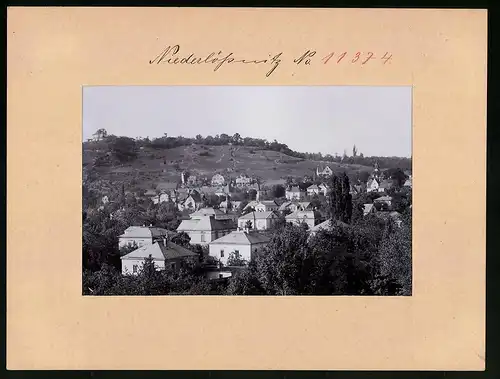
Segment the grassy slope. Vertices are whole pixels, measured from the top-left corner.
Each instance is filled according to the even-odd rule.
[[[181,170],[187,170],[192,174],[210,177],[217,172],[234,178],[243,173],[261,177],[265,180],[276,179],[287,176],[295,176],[312,175],[320,162],[309,160],[303,160],[267,150],[256,150],[255,148],[239,146],[214,146],[193,145],[161,150],[147,148],[140,151],[137,159],[129,164],[112,167],[101,167],[97,169],[101,178],[128,181],[134,178],[149,188],[148,183],[164,180],[178,181]],[[108,151],[106,143],[84,143],[83,158],[83,163],[90,163],[94,157],[104,154]],[[372,171],[371,167],[356,165],[345,165],[328,162],[333,171]],[[199,154],[208,152],[208,157]]]

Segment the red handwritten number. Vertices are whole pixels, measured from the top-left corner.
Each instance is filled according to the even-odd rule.
[[[384,64],[386,64],[390,59],[391,61],[392,55],[393,54],[389,54],[387,51],[381,59],[384,60]]]
[[[323,58],[324,64],[325,64],[334,56],[334,52],[331,53]]]
[[[357,62],[359,58],[361,53],[359,52],[357,52],[351,62],[353,63]]]
[[[341,63],[340,62],[347,54],[347,52],[343,52],[340,56],[338,60],[337,59],[337,63]]]
[[[370,52],[368,52],[368,56],[362,63],[362,65],[366,64],[370,59],[374,59],[374,53]]]

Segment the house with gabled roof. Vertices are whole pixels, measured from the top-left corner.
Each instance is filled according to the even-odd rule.
[[[304,199],[305,195],[305,191],[304,191],[298,186],[292,186],[287,189],[285,195],[287,200],[300,200]]]
[[[376,209],[373,203],[363,204],[363,216],[367,216],[367,215],[376,213]]]
[[[265,248],[270,240],[268,237],[256,231],[238,230],[240,231],[234,231],[214,241],[209,244],[209,255],[226,265],[230,256],[233,255],[244,261],[249,262],[260,252]]]
[[[250,225],[250,229],[255,230],[268,230],[274,225],[278,218],[278,215],[273,211],[254,211],[241,216],[238,219],[238,229],[247,229],[247,225]]]
[[[367,192],[378,192],[379,190],[380,185],[378,180],[375,178],[370,178],[367,183],[367,187],[366,188]]]
[[[291,223],[296,225],[300,225],[304,223],[308,225],[309,229],[315,226],[318,222],[319,221],[317,215],[314,211],[302,211],[298,210],[286,216],[285,219],[287,223]]]
[[[196,244],[205,245],[214,240],[237,229],[236,223],[231,219],[216,219],[214,215],[209,215],[192,213],[189,220],[182,220],[177,229],[178,232],[186,232],[191,238],[190,244]]]
[[[236,186],[240,188],[243,187],[250,185],[252,182],[252,178],[245,174],[241,174],[240,176],[235,179]]]
[[[262,211],[277,211],[278,209],[278,204],[273,200],[262,200],[264,201],[259,201],[257,205],[254,207],[255,211],[261,212]]]
[[[321,183],[318,187],[320,191],[320,193],[321,193],[325,196],[327,196],[329,189],[328,185],[324,183]]]
[[[140,247],[144,245],[151,244],[155,242],[160,241],[173,234],[164,228],[140,226],[130,226],[118,237],[119,245],[119,249],[129,246],[135,246]]]
[[[310,186],[309,186],[306,190],[308,196],[310,196],[319,195],[320,191],[320,189],[318,185],[314,184]]]
[[[126,254],[121,257],[122,267],[122,274],[126,275],[129,274],[136,275],[139,273],[146,258],[152,258],[156,270],[163,270],[167,268],[176,271],[182,267],[186,259],[199,259],[199,255],[183,247],[165,239],[138,248]]]
[[[333,175],[333,171],[328,165],[324,166],[321,165],[317,167],[316,171],[316,175],[320,177],[328,177],[332,175]]]
[[[216,174],[212,177],[211,181],[211,185],[214,186],[224,186],[225,182],[225,178],[220,174]]]

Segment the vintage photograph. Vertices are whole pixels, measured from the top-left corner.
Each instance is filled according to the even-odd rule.
[[[353,296],[412,296],[412,88],[407,86],[83,86],[82,125],[82,293],[89,296],[152,295]]]

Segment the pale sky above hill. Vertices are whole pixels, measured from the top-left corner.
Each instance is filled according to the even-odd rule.
[[[109,134],[132,137],[159,137],[163,135],[193,137],[199,134],[205,136],[225,133],[231,136],[237,132],[243,137],[263,138],[271,141],[275,139],[300,152],[320,152],[324,154],[343,154],[344,150],[351,156],[354,143],[364,156],[390,156],[411,157],[411,87],[363,86],[90,86],[83,89],[83,139],[88,139],[98,128],[105,128]]]

